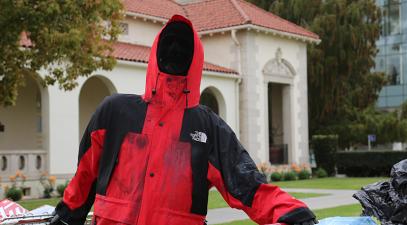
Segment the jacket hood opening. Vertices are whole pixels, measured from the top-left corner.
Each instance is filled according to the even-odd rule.
[[[160,34],[157,49],[157,58],[158,66],[160,71],[171,75],[175,75],[186,76],[192,61],[194,49],[194,39],[193,32],[190,26],[183,22],[179,21],[175,21],[170,23],[164,28]]]

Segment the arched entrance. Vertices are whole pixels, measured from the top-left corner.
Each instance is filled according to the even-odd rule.
[[[17,100],[15,106],[6,107],[0,106],[0,121],[3,126],[0,132],[0,176],[15,174],[17,170],[21,171],[25,174],[32,176],[39,174],[42,171],[47,169],[45,164],[48,145],[48,90],[40,85],[36,78],[30,76],[26,76],[25,85],[19,87]],[[32,166],[36,158],[40,158],[41,162],[36,167]]]
[[[213,110],[213,111],[224,119],[225,119],[226,112],[226,108],[225,103],[223,96],[219,90],[217,88],[213,87],[206,87],[201,94],[200,100],[200,104],[207,106]]]
[[[102,76],[93,76],[86,80],[86,81],[81,88],[79,99],[79,133],[81,138],[91,117],[95,111],[98,105],[102,102],[104,98],[112,94],[117,92],[116,89],[109,79]]]

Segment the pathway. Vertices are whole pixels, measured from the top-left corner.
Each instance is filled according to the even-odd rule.
[[[302,199],[303,203],[304,202],[313,210],[328,208],[344,205],[355,204],[359,202],[351,196],[357,191],[353,190],[345,190],[311,189],[284,188],[284,190],[288,192],[318,193],[329,194],[329,195],[317,197]],[[208,224],[216,224],[223,223],[240,220],[248,219],[248,217],[243,211],[230,208],[220,208],[216,209],[208,210],[208,217],[207,215]]]

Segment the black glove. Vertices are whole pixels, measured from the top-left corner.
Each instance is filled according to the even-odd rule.
[[[312,225],[320,223],[317,221],[319,220],[314,219],[311,220],[302,222],[294,224],[295,225]]]
[[[294,210],[287,213],[279,218],[278,222],[281,223],[285,223],[291,225],[313,225],[318,223],[316,217],[312,211],[307,208],[303,207],[305,208],[298,208]]]
[[[53,217],[50,219],[50,223],[48,224],[53,225],[67,225],[69,224],[61,220],[61,218],[56,212],[55,210],[52,214]]]

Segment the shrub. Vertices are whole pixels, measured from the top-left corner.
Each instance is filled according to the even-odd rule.
[[[350,152],[337,152],[337,162],[338,172],[346,174],[348,176],[355,177],[378,176],[389,176],[392,166],[396,163],[402,160],[407,158],[407,151],[354,151]]]
[[[271,181],[281,181],[283,177],[283,176],[282,174],[278,172],[275,172],[271,174],[270,177]]]
[[[6,198],[10,199],[14,201],[18,201],[21,200],[23,193],[21,189],[14,187],[9,188],[6,192]]]
[[[316,135],[312,137],[312,143],[315,156],[316,163],[318,167],[323,168],[327,173],[329,176],[335,175],[336,156],[336,152],[338,148],[338,136],[334,135]]]
[[[46,198],[51,198],[55,187],[56,177],[54,176],[47,176],[49,175],[45,172],[41,175],[40,180],[39,180],[44,189],[43,192],[43,197]]]
[[[328,176],[328,174],[325,169],[321,168],[318,168],[315,172],[315,176],[319,178],[329,177]]]
[[[301,180],[310,179],[311,175],[311,173],[307,170],[304,169],[302,170],[298,173],[298,179]]]
[[[62,197],[65,189],[66,189],[67,186],[69,182],[67,180],[65,184],[59,184],[56,189],[57,189],[58,195],[60,197]]]
[[[297,178],[297,174],[293,171],[289,171],[291,172],[287,172],[283,174],[283,179],[286,181],[290,181],[298,179]]]

